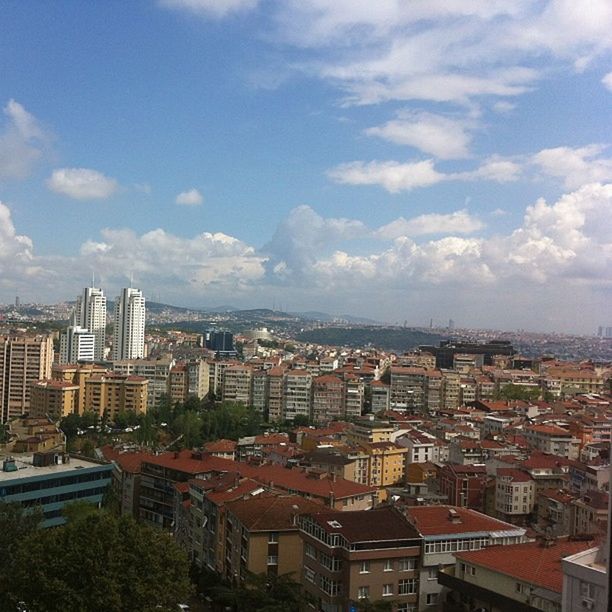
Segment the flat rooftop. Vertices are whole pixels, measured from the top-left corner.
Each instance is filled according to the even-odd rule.
[[[70,456],[70,462],[61,464],[38,467],[33,465],[33,454],[18,454],[16,455],[0,455],[0,483],[3,482],[36,477],[44,477],[62,474],[87,468],[104,467],[105,463]],[[6,472],[2,470],[3,460],[11,456],[15,461],[17,467],[17,471]]]

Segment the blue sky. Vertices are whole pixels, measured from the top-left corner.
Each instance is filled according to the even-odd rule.
[[[6,2],[2,6],[4,31],[0,44],[0,296],[0,302],[72,299],[94,271],[111,297],[132,274],[147,296],[182,305],[270,307],[274,301],[291,310],[315,309],[418,324],[452,319],[464,326],[591,332],[599,325],[609,325],[612,272],[612,6],[608,1],[462,0],[376,0],[155,0],[124,2]]]

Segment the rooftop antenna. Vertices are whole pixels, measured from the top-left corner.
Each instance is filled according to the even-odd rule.
[[[92,270],[92,283],[91,288],[93,289],[95,286],[95,271]]]

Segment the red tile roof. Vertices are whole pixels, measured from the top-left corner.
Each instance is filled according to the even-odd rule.
[[[510,524],[493,518],[474,510],[460,507],[444,505],[435,505],[431,506],[416,506],[406,508],[406,513],[409,519],[423,536],[493,531],[516,531],[520,528]],[[450,510],[454,510],[461,522],[453,522],[450,517]]]
[[[584,551],[594,546],[593,541],[574,541],[567,539],[558,539],[553,546],[545,547],[537,542],[522,544],[489,547],[478,551],[464,552],[456,552],[456,558],[461,561],[486,568],[552,591],[558,593],[562,592],[563,581],[562,558]]]

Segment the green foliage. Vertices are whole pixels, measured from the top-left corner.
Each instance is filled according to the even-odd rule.
[[[262,612],[284,612],[288,609],[298,612],[307,609],[307,603],[300,584],[294,580],[287,574],[279,576],[268,576],[264,574],[249,574],[244,584],[238,585],[224,584],[210,587],[207,593],[215,602],[231,608],[236,612],[250,612],[254,610]]]
[[[43,518],[42,511],[37,508],[28,511],[18,504],[0,502],[0,610],[13,610],[19,599],[14,597],[11,591],[11,587],[16,565],[15,558],[21,542],[36,531]]]
[[[501,388],[496,397],[498,399],[509,401],[512,400],[520,400],[530,402],[538,400],[541,394],[541,390],[537,388],[529,388],[521,385],[507,384]]]
[[[190,595],[188,563],[185,555],[168,534],[139,524],[129,517],[117,518],[106,512],[77,504],[68,508],[69,521],[64,527],[27,534],[16,550],[10,587],[14,601],[23,601],[30,612],[62,612],[69,610],[84,612],[122,612],[126,610],[137,612],[153,612],[173,610]]]

